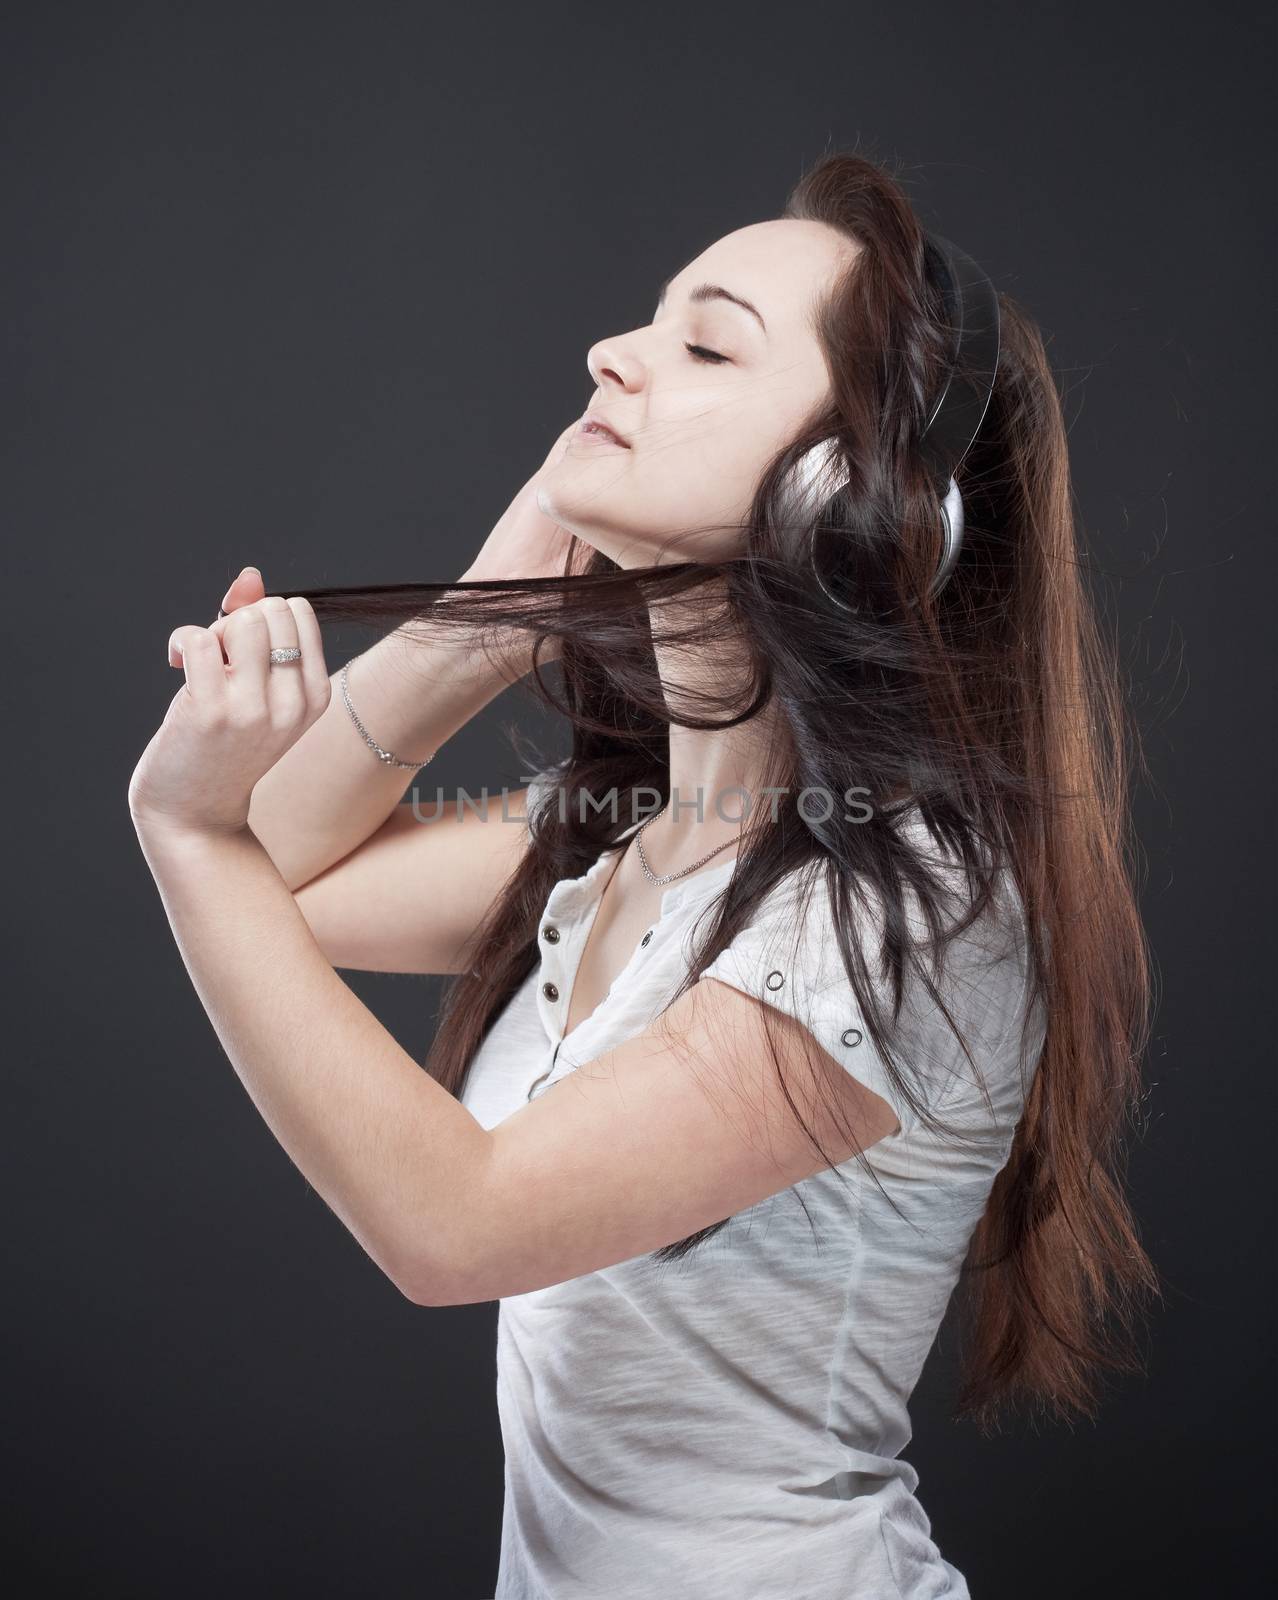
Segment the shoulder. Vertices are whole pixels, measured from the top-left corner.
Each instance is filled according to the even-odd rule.
[[[928,1113],[955,1112],[968,1120],[989,1122],[989,1107],[979,1108],[981,1082],[989,1081],[996,1127],[1010,1135],[1023,1103],[1023,1083],[1011,1083],[1008,1046],[1019,1033],[1028,982],[1024,912],[1010,874],[1000,876],[993,905],[931,954],[932,930],[917,892],[908,885],[901,892],[904,929],[917,956],[905,967],[899,1011],[883,944],[889,914],[880,893],[863,879],[855,877],[844,894],[823,859],[789,873],[767,893],[749,922],[701,974],[727,982],[801,1021],[825,1051],[892,1106],[906,1134],[924,1125],[892,1072],[900,1072]],[[964,870],[914,813],[901,824],[901,834],[942,894],[942,931],[960,924],[972,904]],[[873,1018],[858,995],[841,951],[841,930],[863,989],[872,999]],[[970,1050],[980,1075],[977,1080],[949,1017]]]

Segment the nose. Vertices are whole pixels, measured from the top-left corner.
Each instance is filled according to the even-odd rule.
[[[617,389],[632,393],[643,385],[645,368],[637,356],[621,339],[611,338],[595,343],[588,352],[587,364],[591,377],[602,392]]]

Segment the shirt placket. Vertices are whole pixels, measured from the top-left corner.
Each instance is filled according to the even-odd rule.
[[[573,976],[580,961],[585,932],[590,924],[594,903],[593,898],[587,905],[549,904],[538,930],[540,959],[537,983],[537,1009],[548,1039],[553,1045],[549,1061],[532,1081],[525,1097],[530,1102],[553,1074],[562,1045]],[[656,925],[645,931],[639,942],[638,953],[650,947]]]
[[[581,920],[581,908],[552,900],[548,905],[539,926],[538,939],[540,955],[536,999],[538,1013],[548,1040],[553,1046],[549,1060],[529,1086],[526,1097],[530,1102],[552,1074],[564,1036],[563,1027],[568,1000],[569,982],[577,952]]]

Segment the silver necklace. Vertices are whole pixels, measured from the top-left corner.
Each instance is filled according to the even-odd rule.
[[[665,884],[688,874],[720,852],[738,843],[739,839],[732,839],[717,847],[698,860],[681,870],[663,875],[655,875],[648,865],[644,851],[641,837],[645,828],[663,812],[659,811],[640,825],[635,835],[639,861],[646,878],[654,884]]]

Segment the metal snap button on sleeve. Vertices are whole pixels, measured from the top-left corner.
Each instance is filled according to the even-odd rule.
[[[779,971],[772,971],[767,976],[765,980],[765,986],[770,990],[774,991],[782,987],[785,981],[784,975]]]
[[[862,1043],[863,1035],[860,1029],[854,1028],[849,1028],[842,1033],[841,1041],[845,1046],[854,1047]]]
[[[542,930],[542,936],[545,941],[549,943],[559,943],[560,935],[558,928],[552,925],[549,925]]]
[[[651,941],[653,930],[649,929],[643,936],[640,942],[641,946],[645,946]]]
[[[542,986],[542,991],[545,997],[550,1001],[556,1001],[559,997],[559,991],[556,985],[552,982],[546,981]]]

